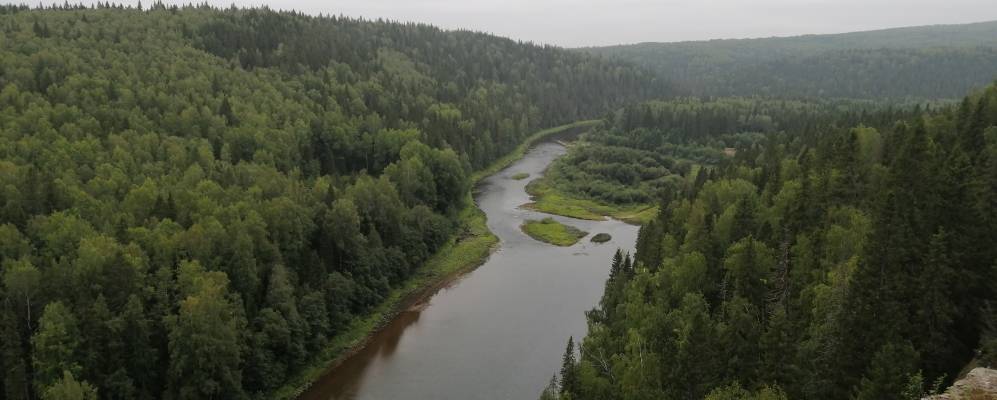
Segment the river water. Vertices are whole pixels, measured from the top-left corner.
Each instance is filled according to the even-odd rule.
[[[526,219],[539,219],[550,215],[519,208],[530,200],[524,189],[528,181],[541,175],[552,160],[566,153],[565,147],[555,143],[543,143],[530,150],[523,159],[481,182],[474,200],[487,215],[489,228],[501,239],[500,247],[483,265],[442,289],[423,302],[401,313],[364,348],[335,368],[300,397],[305,400],[412,400],[536,399],[553,374],[558,371],[568,336],[578,340],[586,334],[585,312],[598,304],[613,254],[618,247],[631,252],[637,236],[637,227],[613,220],[589,221],[553,216],[557,220],[577,227],[591,234],[571,247],[559,247],[536,241],[522,233],[519,227]],[[612,241],[602,244],[590,243],[590,236],[601,232],[612,234]],[[509,177],[520,172],[530,173],[530,178],[517,181]]]

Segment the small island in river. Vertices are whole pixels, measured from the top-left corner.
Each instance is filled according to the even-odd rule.
[[[610,234],[606,233],[598,233],[591,238],[590,241],[596,243],[604,243],[610,241],[612,238]]]

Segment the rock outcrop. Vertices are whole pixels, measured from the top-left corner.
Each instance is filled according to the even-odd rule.
[[[944,393],[927,397],[921,400],[997,400],[997,370],[985,368],[974,368],[964,377],[956,382]]]

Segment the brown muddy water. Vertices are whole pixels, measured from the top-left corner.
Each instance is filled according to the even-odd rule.
[[[550,215],[519,208],[530,200],[524,188],[530,179],[516,181],[509,176],[523,172],[537,178],[553,160],[566,152],[565,146],[555,143],[543,143],[530,150],[522,160],[482,181],[475,199],[488,218],[488,226],[501,240],[500,248],[482,266],[439,290],[425,301],[401,313],[363,348],[331,370],[299,398],[306,400],[412,400],[536,399],[553,374],[558,371],[568,336],[579,339],[586,334],[585,311],[592,309],[600,298],[613,254],[618,247],[632,252],[638,228],[615,220],[587,221],[557,216],[552,217],[590,233],[572,247],[559,247],[536,241],[522,233],[519,227],[525,219],[539,219]],[[609,233],[613,240],[602,244],[590,243],[591,236],[601,232]]]

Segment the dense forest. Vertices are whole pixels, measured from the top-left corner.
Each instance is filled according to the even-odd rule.
[[[694,94],[716,96],[761,96],[803,98],[827,97],[877,99],[916,99],[959,98],[971,89],[984,87],[997,77],[997,21],[973,24],[914,27],[829,35],[810,35],[780,38],[722,40],[670,43],[648,43],[579,49],[585,52],[634,62],[652,69]]]
[[[466,205],[469,174],[510,151],[534,130],[601,114],[633,101],[670,95],[670,88],[640,69],[571,52],[467,31],[444,31],[430,26],[278,12],[262,9],[213,9],[206,6],[133,8],[100,3],[94,8],[68,5],[47,9],[0,6],[0,329],[0,399],[223,399],[265,398],[356,317],[364,315],[443,244],[460,233],[456,213]]]
[[[860,122],[882,126],[919,112],[921,106],[916,104],[898,105],[881,104],[865,101],[827,100],[807,102],[753,98],[720,98],[708,100],[693,99],[645,102],[628,106],[616,112],[593,130],[583,135],[567,155],[555,161],[537,184],[547,184],[564,194],[605,204],[619,206],[653,203],[665,192],[684,190],[688,180],[707,179],[708,167],[715,167],[732,159],[754,158],[769,141],[772,135],[792,133],[797,138],[812,136],[837,126],[854,126]]]
[[[659,191],[660,215],[640,229],[635,255],[616,253],[601,303],[588,314],[589,332],[578,347],[569,339],[561,370],[541,396],[545,399],[855,399],[859,400],[914,399],[948,385],[971,359],[981,366],[997,366],[997,249],[993,245],[997,227],[997,87],[991,87],[953,106],[934,110],[886,110],[811,128],[790,124],[751,143],[741,142],[736,155],[699,169],[692,178]],[[603,141],[636,141],[654,134],[668,135],[652,112],[646,121],[630,117],[644,112],[625,112],[606,123]],[[701,113],[702,124],[713,123],[714,114]],[[628,110],[671,109],[651,104]]]
[[[570,50],[420,24],[201,5],[129,7],[100,2],[95,6],[0,7],[0,400],[269,398],[358,320],[362,320],[413,277],[434,253],[471,232],[462,220],[474,171],[482,171],[542,129],[599,116],[606,117],[537,182],[573,198],[620,206],[658,204],[658,215],[641,227],[635,254],[616,253],[601,303],[588,314],[589,336],[568,341],[561,370],[541,396],[545,399],[914,399],[951,383],[967,362],[997,365],[997,112],[997,86],[974,92],[959,103],[935,100],[961,97],[997,77],[997,23],[911,28],[837,35],[625,46]],[[685,94],[734,97],[675,98]]]

